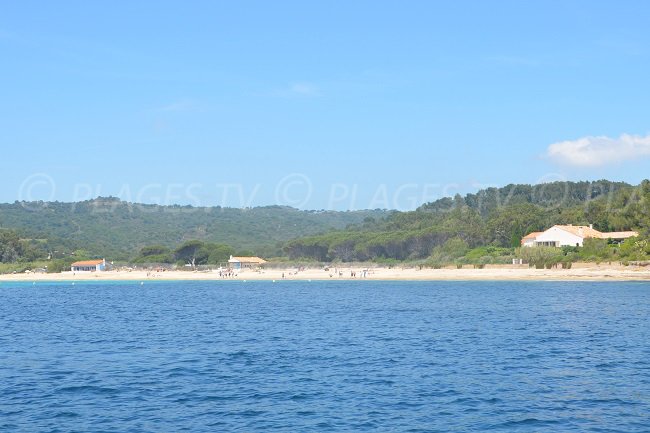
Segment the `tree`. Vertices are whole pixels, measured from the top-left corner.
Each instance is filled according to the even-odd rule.
[[[146,246],[141,249],[139,255],[132,261],[135,263],[171,263],[174,261],[174,257],[170,248],[160,245],[153,245],[151,246]]]
[[[201,251],[204,246],[203,242],[196,240],[192,240],[186,242],[176,249],[174,253],[176,260],[181,260],[185,263],[190,264],[193,268],[203,260],[201,259],[207,259],[207,255],[205,251]]]
[[[231,246],[223,244],[209,244],[205,247],[208,253],[207,264],[220,264],[225,262],[229,259],[231,255],[234,255],[235,251]]]
[[[140,256],[144,257],[161,255],[168,254],[172,251],[168,247],[161,245],[153,245],[151,246],[147,246],[143,247],[140,251]]]
[[[619,252],[622,259],[631,260],[643,260],[650,252],[650,242],[646,239],[636,237],[632,237],[625,240],[620,246]]]
[[[518,204],[497,209],[491,215],[487,223],[487,231],[494,242],[503,247],[516,247],[520,246],[521,238],[531,232],[542,230],[547,224],[547,218],[543,209],[538,206],[530,204]]]
[[[7,230],[0,230],[0,262],[3,263],[15,262],[20,258],[23,252],[23,248],[19,237],[15,232]]]
[[[465,256],[469,250],[469,246],[465,240],[458,238],[451,238],[444,243],[433,248],[432,253],[428,261],[434,268],[438,268],[444,265],[455,263],[460,258]]]
[[[583,260],[607,260],[612,258],[614,251],[614,249],[609,246],[607,240],[603,239],[592,238],[584,239],[583,245],[579,253]]]

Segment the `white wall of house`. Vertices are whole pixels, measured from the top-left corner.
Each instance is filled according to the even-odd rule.
[[[583,238],[556,227],[552,227],[536,237],[535,244],[537,246],[554,246],[558,247],[565,246],[583,246]]]
[[[106,263],[105,258],[102,262],[94,265],[83,265],[81,266],[72,264],[71,268],[71,272],[93,272],[97,271],[97,272],[106,270]]]
[[[71,267],[71,271],[76,272],[91,272],[100,271],[99,266],[99,265],[92,266],[88,265],[89,266],[73,266]]]

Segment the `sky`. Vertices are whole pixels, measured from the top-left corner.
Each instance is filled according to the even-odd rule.
[[[0,3],[0,202],[41,200],[76,201],[111,195],[131,202],[238,207],[285,205],[306,209],[349,210],[371,208],[410,209],[441,197],[515,183],[606,179],[636,183],[650,176],[650,2],[644,1],[312,1],[65,1],[25,1]]]

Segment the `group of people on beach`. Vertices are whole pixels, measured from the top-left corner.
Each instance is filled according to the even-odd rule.
[[[219,270],[219,276],[224,279],[227,278],[232,278],[237,277],[237,274],[231,269],[227,269],[225,270]]]
[[[155,275],[167,271],[167,269],[160,267],[161,268],[156,268],[156,269],[152,271],[152,270],[147,271],[147,277],[155,277],[158,275]],[[154,271],[155,273],[155,274],[153,273]]]
[[[341,271],[335,269],[335,270],[334,274],[330,273],[329,276],[331,279],[336,273],[340,279],[341,278],[342,278],[344,273]],[[368,274],[368,270],[364,268],[361,272],[360,278],[367,278]],[[350,278],[357,278],[357,271],[351,269],[350,274]]]

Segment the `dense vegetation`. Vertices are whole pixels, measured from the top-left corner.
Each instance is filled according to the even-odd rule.
[[[46,249],[43,248],[43,244],[37,241],[28,241],[20,239],[20,238],[16,232],[4,229],[0,229],[0,263],[9,263],[21,260],[28,261],[32,261],[41,258],[47,254]]]
[[[139,254],[132,262],[136,264],[170,264],[174,263],[181,266],[188,265],[194,267],[198,265],[226,265],[231,255],[249,256],[253,253],[249,251],[237,251],[231,246],[224,244],[205,242],[198,240],[193,240],[185,242],[173,250],[163,245],[148,246],[141,249]]]
[[[388,263],[407,260],[434,267],[471,264],[479,267],[489,263],[508,263],[514,257],[521,257],[536,267],[565,266],[576,260],[608,261],[617,260],[622,262],[648,260],[650,253],[650,180],[635,186],[607,181],[589,182],[560,182],[538,185],[510,185],[428,203],[411,212],[361,211],[357,212],[310,212],[276,206],[247,209],[171,207],[125,203],[113,198],[99,199],[78,203],[19,203],[0,205],[0,263],[25,263],[45,259],[50,271],[66,269],[73,260],[102,257],[139,264],[149,263],[222,265],[231,255],[285,256],[292,260],[331,261],[372,261]],[[642,235],[618,245],[597,239],[587,240],[583,248],[518,249],[522,236],[534,231],[541,231],[555,224],[591,224],[602,232],[636,229]]]
[[[601,253],[584,257],[577,253],[568,257],[569,252],[562,251],[555,264],[566,261],[570,258],[622,259],[639,260],[647,257],[648,251],[642,246],[650,230],[650,181],[645,181],[636,187],[623,183],[604,181],[594,182],[558,182],[534,186],[528,185],[510,185],[503,188],[491,188],[461,197],[447,198],[423,205],[415,211],[393,214],[381,220],[367,219],[359,225],[321,235],[305,237],[288,242],[284,250],[290,258],[323,261],[387,261],[422,260],[434,267],[452,263],[482,265],[488,263],[505,263],[515,256],[522,237],[530,232],[543,230],[555,224],[593,224],[595,228],[603,232],[636,229],[642,234],[641,239],[630,240],[620,247],[610,246]]]
[[[17,233],[24,239],[39,239],[45,250],[69,253],[76,250],[84,250],[91,256],[109,257],[115,260],[130,260],[143,247],[154,244],[175,248],[187,240],[194,240],[231,245],[237,249],[249,250],[260,256],[272,257],[282,255],[282,247],[286,241],[297,237],[322,233],[362,222],[367,217],[382,217],[387,213],[382,211],[333,212],[327,211],[302,211],[287,207],[273,206],[242,209],[215,207],[201,208],[187,206],[162,206],[127,203],[114,198],[100,198],[77,203],[46,203],[18,202],[11,204],[0,204],[0,228],[9,229]]]

